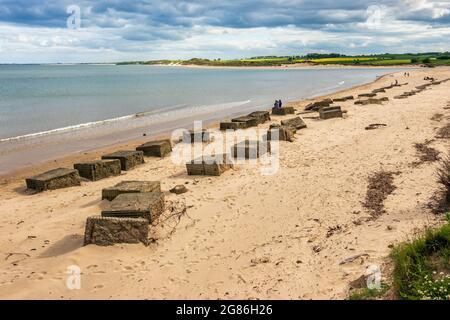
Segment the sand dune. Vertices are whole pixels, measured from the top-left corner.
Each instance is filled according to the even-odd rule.
[[[343,299],[347,296],[349,282],[361,276],[369,264],[386,265],[390,245],[405,240],[425,226],[438,223],[438,219],[424,207],[437,187],[434,177],[435,163],[412,165],[418,159],[413,144],[435,139],[430,145],[442,152],[448,152],[448,141],[435,138],[437,129],[445,124],[449,119],[450,81],[403,100],[397,100],[393,97],[427,82],[422,79],[427,75],[442,79],[450,77],[450,68],[411,70],[409,79],[399,74],[384,77],[375,83],[329,96],[334,97],[369,92],[398,80],[409,84],[378,95],[390,97],[390,101],[380,105],[355,106],[352,101],[338,103],[348,111],[345,118],[322,121],[312,118],[317,114],[305,115],[308,128],[299,132],[295,143],[282,142],[280,148],[280,169],[276,175],[262,176],[257,166],[238,166],[219,177],[188,177],[183,166],[173,165],[170,158],[160,160],[148,159],[145,165],[120,176],[72,188],[31,195],[26,193],[22,179],[30,171],[20,174],[3,183],[0,194],[0,299],[291,299]],[[101,201],[101,189],[126,179],[161,180],[163,190],[168,190],[178,184],[186,184],[189,192],[180,196],[168,194],[166,199],[176,205],[186,204],[188,212],[175,227],[170,223],[158,227],[154,232],[155,242],[148,247],[137,245],[119,245],[111,247],[82,246],[85,219],[98,213],[107,204]],[[362,205],[366,195],[368,177],[381,169],[398,172],[394,179],[396,190],[385,201],[385,212],[378,219],[366,221],[371,215]],[[82,269],[81,290],[68,290],[66,286],[67,268],[77,264]],[[388,126],[372,130],[364,130],[367,125],[381,122]],[[70,163],[74,158],[48,164],[48,168]],[[340,264],[343,260],[356,255],[363,255],[350,263]],[[309,100],[293,104],[301,112]],[[290,117],[273,117],[273,122]],[[93,158],[96,152],[82,157]],[[445,117],[430,118],[439,113]]]

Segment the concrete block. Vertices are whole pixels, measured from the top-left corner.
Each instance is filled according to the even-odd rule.
[[[144,153],[141,151],[119,151],[114,153],[102,156],[102,159],[106,160],[111,159],[116,159],[120,160],[121,164],[121,169],[125,171],[131,170],[132,169],[139,165],[143,164],[144,162]]]
[[[143,243],[144,245],[148,245],[148,239],[149,225],[148,220],[144,219],[113,218],[107,217],[95,216],[87,219],[85,230],[84,245],[94,244],[101,246],[109,246],[122,243],[131,244]]]
[[[244,122],[221,122],[220,125],[220,130],[224,131],[229,130],[235,130],[246,129],[246,123]]]
[[[270,152],[270,141],[251,141],[247,140],[236,144],[232,148],[231,153],[234,158],[241,159],[256,159],[265,154]]]
[[[192,130],[188,131],[189,132],[184,132],[183,137],[183,142],[186,143],[191,143],[201,142],[199,143],[207,142],[211,142],[212,140],[212,134],[205,129],[204,130],[196,132]]]
[[[270,115],[271,114],[267,111],[256,111],[251,113],[247,116],[252,117],[257,119],[258,126],[259,125],[271,120]]]
[[[113,160],[104,160],[94,161],[82,163],[78,163],[74,165],[74,169],[78,170],[80,176],[84,178],[92,181],[96,181],[107,178],[112,176],[116,176],[121,174],[121,165],[120,160],[117,159]]]
[[[296,130],[300,130],[306,128],[307,128],[307,126],[303,119],[300,117],[297,117],[281,121],[281,125],[283,126],[295,128]]]
[[[275,115],[283,116],[293,114],[295,114],[295,108],[293,107],[284,107],[280,108],[273,108],[272,110],[272,114]]]
[[[148,142],[136,148],[137,151],[139,151],[143,152],[145,156],[154,157],[164,157],[168,156],[171,152],[172,150],[172,146],[170,140],[160,140],[158,141],[154,141]]]
[[[245,116],[241,117],[235,118],[230,121],[235,122],[241,122],[245,124],[245,128],[255,127],[258,126],[258,122],[256,118],[252,117]]]
[[[219,155],[216,157],[208,156],[204,156],[198,159],[196,159],[186,164],[187,171],[188,175],[198,175],[215,176],[219,176],[226,171],[234,167],[226,154],[223,155]]]
[[[62,168],[58,168],[30,178],[26,179],[26,184],[28,189],[32,189],[38,192],[42,192],[48,190],[52,190],[70,187],[77,186],[81,186],[81,180],[78,171],[74,169]]]
[[[102,216],[105,217],[128,218],[143,218],[149,221],[147,223],[152,223],[164,212],[165,206],[164,194],[160,192],[152,192],[148,193],[132,193],[122,194],[116,197],[110,204],[108,209],[102,211]]]
[[[135,193],[142,193],[161,192],[161,185],[159,181],[123,181],[113,187],[102,189],[102,199],[106,199],[110,201],[114,200],[118,196],[122,194]]]

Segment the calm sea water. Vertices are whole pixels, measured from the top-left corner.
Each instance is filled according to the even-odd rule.
[[[392,70],[374,69],[300,70],[200,69],[175,67],[121,66],[0,66],[0,139],[20,136],[89,123],[89,126],[98,125],[93,122],[117,118],[148,111],[149,125],[152,117],[157,117],[159,122],[196,114],[221,113],[233,110],[249,110],[255,107],[269,107],[275,99],[289,100],[307,97],[369,81]]]
[[[286,101],[313,97],[375,80],[377,77],[400,69],[209,69],[170,67],[86,65],[60,66],[0,66],[0,176],[42,162],[53,160],[62,156],[80,153],[133,140],[142,139],[144,132],[149,140],[153,136],[169,133],[178,128],[191,128],[195,120],[210,122],[260,109],[269,109],[276,98]]]

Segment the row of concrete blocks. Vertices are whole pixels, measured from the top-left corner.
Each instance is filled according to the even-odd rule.
[[[107,188],[102,190],[102,198],[110,201],[108,208],[102,211],[100,216],[89,217],[86,222],[84,241],[84,245],[95,244],[95,245],[106,246],[121,243],[131,243],[129,244],[142,243],[148,246],[148,234],[150,225],[156,221],[165,210],[165,200],[164,193],[161,192],[161,184],[157,181],[124,181],[113,187]]]
[[[428,89],[428,87],[435,85],[438,85],[444,82],[447,82],[444,80],[440,81],[434,81],[423,85],[417,86],[416,86],[415,90],[413,90],[405,92],[402,94],[394,97],[394,99],[406,99]]]
[[[306,128],[306,125],[302,118],[297,117],[290,119],[281,121],[281,125],[276,124],[271,125],[266,135],[264,135],[262,140],[254,141],[246,140],[236,144],[231,149],[230,154],[223,154],[211,156],[204,156],[187,163],[186,167],[188,175],[219,176],[226,171],[234,167],[230,157],[237,159],[257,159],[266,154],[271,152],[271,141],[277,140],[286,141],[292,141],[293,137],[297,130]]]
[[[225,122],[220,122],[220,130],[237,130],[246,129],[252,127],[256,127],[259,125],[271,120],[269,111],[255,111],[246,116],[243,116],[231,119],[231,121]],[[284,107],[280,108],[272,108],[272,115],[276,115],[283,116],[293,114],[295,114],[295,109],[292,107]]]
[[[319,101],[308,104],[305,108],[306,111],[320,111],[321,108],[331,107],[334,102],[345,102],[349,100],[355,100],[354,96],[350,95],[351,96],[347,96],[333,99],[329,98]],[[388,86],[377,89],[375,89],[370,93],[366,93],[360,94],[359,93],[358,98],[371,98],[375,97],[378,93],[386,92],[386,90],[402,86],[407,84],[394,84],[389,86]]]

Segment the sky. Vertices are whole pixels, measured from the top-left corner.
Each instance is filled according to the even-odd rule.
[[[0,0],[0,63],[57,63],[108,62],[162,59],[216,58],[229,59],[267,55],[300,55],[312,52],[354,54],[423,52],[436,51],[450,51],[450,0],[389,0],[373,1],[347,0],[204,0],[181,1],[169,0],[143,0],[129,1],[107,0]]]

